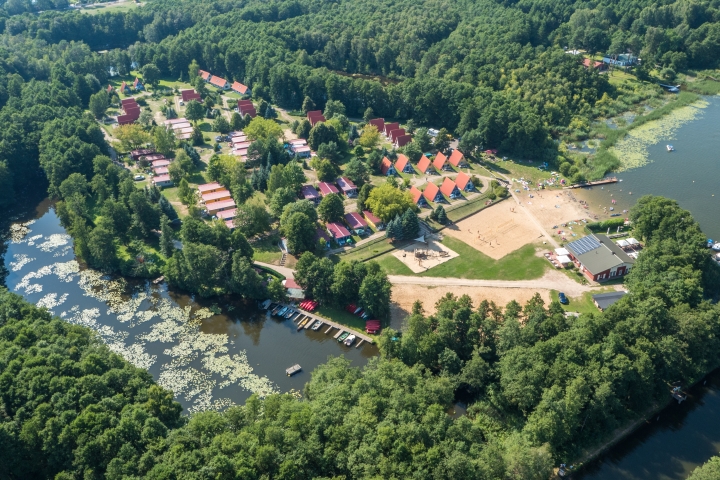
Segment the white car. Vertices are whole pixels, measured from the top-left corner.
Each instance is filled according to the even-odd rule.
[[[135,181],[140,181],[145,179],[145,176],[141,175],[135,175],[134,178]]]

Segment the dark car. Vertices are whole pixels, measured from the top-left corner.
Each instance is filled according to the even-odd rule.
[[[562,304],[569,304],[569,301],[565,294],[562,292],[561,291],[558,295],[559,301]]]

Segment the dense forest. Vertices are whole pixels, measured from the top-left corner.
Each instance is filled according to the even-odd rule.
[[[583,449],[605,439],[613,429],[670,400],[671,382],[693,383],[720,364],[720,310],[707,299],[718,294],[719,274],[703,248],[704,238],[690,215],[674,202],[658,197],[644,197],[632,213],[637,232],[648,244],[628,279],[630,293],[604,313],[591,314],[569,321],[556,301],[546,306],[538,296],[523,305],[512,302],[503,308],[486,301],[474,306],[468,297],[446,296],[437,303],[437,314],[427,315],[416,305],[404,333],[386,330],[381,341],[381,355],[362,368],[352,368],[346,360],[335,358],[313,372],[300,400],[288,394],[249,399],[244,406],[184,417],[170,393],[155,386],[148,373],[137,369],[110,352],[83,327],[70,325],[4,291],[0,295],[0,464],[9,478],[241,478],[245,479],[370,478],[546,479],[553,465],[577,457]],[[453,420],[446,412],[458,398],[470,403],[467,415]]]

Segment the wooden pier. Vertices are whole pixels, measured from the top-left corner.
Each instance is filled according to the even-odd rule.
[[[361,333],[344,325],[340,324],[306,311],[301,311],[302,314],[296,317],[293,321],[301,323],[303,318],[309,318],[309,322],[305,326],[298,329],[299,330],[303,328],[310,328],[316,321],[320,321],[329,327],[325,332],[326,335],[334,328],[338,329],[333,338],[337,339],[343,332],[347,332],[356,336],[360,341],[356,346],[357,349],[362,343],[367,343],[374,344],[374,339],[363,333]],[[288,305],[282,305],[295,309],[298,308]]]
[[[286,369],[286,374],[287,376],[291,376],[298,372],[302,370],[301,366],[298,364],[296,364],[291,367]]]
[[[573,189],[586,187],[590,187],[600,185],[609,184],[618,182],[617,177],[611,177],[605,179],[594,181],[580,183],[569,185],[562,188],[565,189]]]

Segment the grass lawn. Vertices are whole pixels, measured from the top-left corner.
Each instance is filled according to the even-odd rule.
[[[338,262],[341,260],[349,262],[350,260],[365,261],[384,253],[394,250],[395,246],[383,237],[381,239],[367,243],[355,248],[351,249],[346,253],[338,255],[334,255],[330,257],[334,262]]]
[[[446,236],[441,243],[460,255],[417,276],[430,277],[443,277],[496,280],[523,280],[540,278],[551,265],[543,258],[535,255],[535,245],[526,245],[498,260],[493,259],[461,241],[452,237]],[[386,254],[379,258],[378,261],[388,274],[401,275],[414,275],[410,269],[392,255]]]
[[[340,324],[344,325],[364,333],[365,325],[365,320],[344,310],[329,306],[320,306],[314,313],[322,317],[324,317]]]
[[[463,203],[456,208],[450,209],[446,209],[447,218],[454,222],[466,217],[479,211],[486,207],[485,203],[488,199],[484,194]]]
[[[579,297],[568,297],[569,301],[569,305],[561,305],[564,310],[570,312],[576,312],[581,314],[596,313],[600,312],[593,302],[592,296],[600,293],[604,293],[612,291],[612,289],[607,289],[603,288],[596,291],[583,293],[583,295]],[[551,290],[551,300],[558,300],[558,290]]]
[[[282,253],[280,249],[277,245],[277,238],[269,237],[250,244],[254,248],[253,260],[271,264],[278,263],[282,257]]]
[[[101,4],[90,6],[85,6],[79,11],[92,15],[96,15],[94,14],[113,12],[117,13],[122,12],[126,12],[133,9],[137,8],[141,5],[131,1],[127,1],[122,3],[106,6]]]

